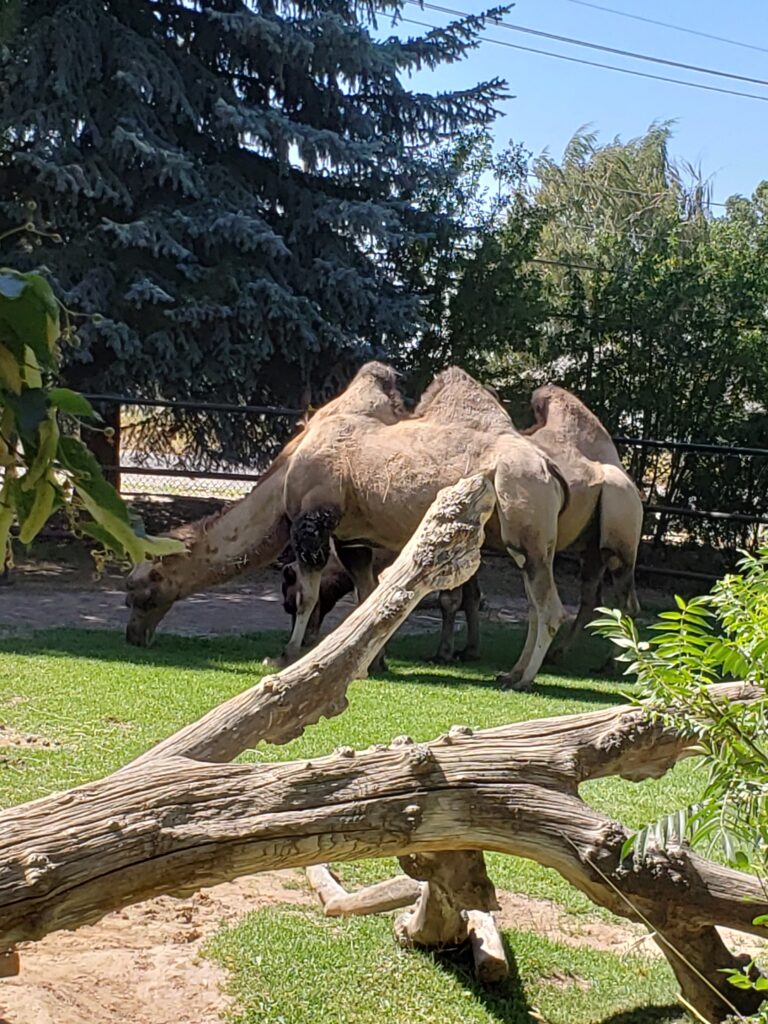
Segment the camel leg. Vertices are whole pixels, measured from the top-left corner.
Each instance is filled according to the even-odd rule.
[[[524,579],[529,602],[529,629],[526,644],[517,662],[510,672],[498,675],[497,681],[503,689],[529,690],[557,631],[564,619],[565,613],[555,586],[553,571],[553,551],[543,555],[532,552],[525,554],[525,562],[523,567]]]
[[[548,654],[547,661],[553,664],[559,663],[581,632],[593,618],[602,597],[602,586],[606,565],[605,554],[599,550],[598,537],[591,537],[588,545],[581,555],[581,578],[580,605],[576,616],[570,621],[565,623],[559,632]]]
[[[318,600],[308,620],[304,637],[302,643],[303,648],[309,648],[315,645],[319,637],[319,633],[321,624],[321,606]],[[293,626],[295,627],[295,616]]]
[[[462,586],[451,590],[442,590],[439,595],[439,602],[442,619],[442,626],[438,648],[431,661],[440,664],[447,664],[453,660],[454,644],[454,633],[456,617],[462,604]]]
[[[602,553],[612,577],[614,592],[615,604],[623,614],[634,618],[640,613],[640,607],[635,588],[635,557],[624,557],[620,554],[604,550]],[[601,673],[607,673],[614,670],[615,664],[614,652],[611,651],[606,658],[598,667],[597,671]]]
[[[308,628],[319,609],[318,601],[322,576],[322,569],[310,569],[301,565],[297,575],[296,613],[292,633],[280,659],[280,664],[287,665],[301,656],[307,633]]]
[[[351,578],[354,585],[358,604],[362,604],[376,588],[378,580],[373,568],[373,550],[369,547],[354,545],[347,546],[336,541],[336,551],[340,561]],[[387,666],[385,658],[386,649],[383,649],[370,664],[370,671],[383,672],[387,670]]]
[[[474,661],[479,659],[480,627],[479,609],[482,596],[477,573],[462,586],[462,606],[465,614],[467,625],[467,642],[465,648],[456,654],[457,659],[463,661]]]

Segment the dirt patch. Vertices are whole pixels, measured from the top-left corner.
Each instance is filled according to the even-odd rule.
[[[219,1024],[228,1001],[222,990],[226,972],[199,956],[200,944],[224,922],[232,922],[257,907],[280,902],[303,903],[309,899],[300,873],[286,871],[251,876],[201,891],[187,900],[163,896],[106,916],[101,922],[70,933],[57,933],[36,944],[26,944],[19,947],[21,970],[17,977],[0,981],[0,1024]]]
[[[7,748],[44,749],[61,748],[61,742],[38,735],[20,732],[8,726],[0,724],[0,750]]]
[[[496,917],[501,928],[536,932],[554,942],[622,955],[630,951],[652,955],[662,955],[643,926],[629,922],[605,920],[597,916],[568,913],[554,902],[499,890],[497,894],[501,908]]]
[[[284,904],[318,906],[299,871],[268,872],[201,890],[188,900],[162,896],[109,915],[99,923],[71,932],[58,932],[38,943],[19,946],[21,970],[17,977],[0,980],[0,1024],[219,1024],[230,1002],[223,990],[227,973],[200,956],[200,945],[224,923],[232,924],[248,912],[267,905]],[[537,932],[556,942],[623,955],[630,952],[654,957],[662,955],[641,925],[567,913],[553,902],[500,891],[500,926]],[[566,970],[556,970],[541,980],[564,989],[574,986],[587,990],[590,981]],[[738,935],[736,948],[753,953],[758,940]],[[734,934],[725,938],[733,946]]]

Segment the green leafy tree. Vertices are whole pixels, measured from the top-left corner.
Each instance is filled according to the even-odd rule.
[[[78,531],[97,540],[100,549],[136,563],[152,556],[184,550],[179,541],[149,537],[136,531],[122,500],[105,480],[94,458],[78,438],[62,431],[60,419],[65,416],[71,423],[82,417],[94,418],[94,411],[80,393],[55,385],[60,328],[60,307],[48,282],[39,274],[0,267],[0,465],[3,471],[0,486],[0,556],[4,565],[9,563],[12,525],[18,524],[20,542],[30,544],[56,510],[64,507]]]
[[[669,156],[670,126],[663,124],[628,142],[615,139],[604,146],[588,131],[574,135],[559,162],[546,155],[534,163],[536,186],[519,183],[509,207],[485,228],[445,303],[445,335],[471,366],[502,390],[516,412],[522,410],[532,389],[550,379],[580,394],[611,431],[661,439],[704,441],[764,447],[768,423],[768,229],[765,219],[768,185],[760,185],[752,199],[734,197],[721,217],[710,212],[708,188],[694,169],[676,164]],[[768,460],[719,459],[687,453],[632,449],[629,468],[654,503],[700,509],[768,514]],[[673,525],[709,542],[750,549],[760,542],[759,530],[750,524],[659,516],[655,521],[659,539]]]
[[[113,0],[28,0],[7,21],[0,60],[0,230],[29,218],[37,230],[16,243],[12,262],[25,270],[43,262],[67,305],[104,317],[80,330],[81,347],[66,358],[69,382],[93,390],[293,406],[337,388],[356,364],[376,353],[392,353],[416,332],[420,305],[392,259],[408,240],[432,236],[446,225],[444,212],[412,203],[408,197],[438,173],[425,154],[445,135],[492,120],[501,82],[435,95],[408,90],[403,79],[417,69],[457,60],[475,43],[484,18],[472,17],[412,39],[374,38],[369,30],[377,17],[397,16],[401,0],[381,4],[318,0],[297,5],[279,0]],[[230,419],[215,419],[186,416],[182,420],[191,447],[208,455],[246,456],[249,441]],[[253,422],[250,434],[252,449],[272,424]],[[57,248],[47,236],[55,230],[67,243]]]
[[[678,610],[663,612],[650,640],[641,639],[633,622],[614,610],[595,623],[595,628],[620,648],[617,660],[627,664],[626,674],[636,676],[639,687],[638,698],[677,730],[695,737],[709,769],[709,784],[703,801],[692,816],[682,816],[675,827],[678,838],[688,837],[699,844],[721,841],[730,860],[743,867],[752,863],[764,873],[768,867],[768,624],[768,548],[742,559],[739,573],[726,576],[716,584],[710,594],[687,601],[677,597]],[[714,700],[708,688],[711,684],[731,679],[745,680],[756,688],[756,700],[731,703]],[[646,831],[645,837],[659,838],[660,834]]]
[[[491,136],[486,129],[467,131],[437,150],[432,159],[434,173],[412,198],[431,215],[449,214],[445,228],[441,233],[406,245],[399,256],[401,274],[424,299],[423,322],[415,344],[406,347],[399,359],[411,372],[416,388],[423,386],[436,371],[453,362],[482,377],[500,360],[512,355],[520,337],[532,333],[542,314],[539,302],[539,276],[530,262],[535,253],[541,217],[528,199],[525,185],[529,158],[521,146],[512,144],[495,154]]]

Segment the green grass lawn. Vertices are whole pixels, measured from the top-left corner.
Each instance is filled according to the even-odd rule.
[[[534,1006],[550,1024],[635,1024],[675,1021],[673,980],[663,963],[556,946],[539,936],[515,931],[507,935],[521,976],[492,996],[474,989],[461,964],[439,965],[429,957],[397,951],[386,918],[328,922],[315,912],[280,908],[256,914],[224,932],[211,944],[211,954],[231,967],[242,1023],[367,1024],[410,1024],[417,1021],[522,1022]],[[265,671],[260,660],[278,647],[282,637],[272,633],[239,638],[191,639],[160,635],[150,651],[132,649],[115,633],[60,630],[0,640],[0,723],[59,741],[60,748],[0,750],[0,805],[8,806],[106,774],[218,703],[254,683]],[[359,748],[406,733],[416,740],[429,739],[456,723],[487,727],[524,719],[592,710],[620,701],[627,682],[589,675],[603,654],[598,641],[585,639],[566,671],[541,675],[532,694],[500,693],[491,682],[496,671],[509,666],[520,643],[520,631],[488,627],[484,634],[485,661],[474,666],[436,667],[419,661],[433,649],[434,637],[408,637],[392,644],[389,674],[351,684],[349,709],[339,718],[322,722],[285,747],[260,746],[242,759],[268,761],[317,756],[343,744]],[[610,778],[583,787],[584,798],[627,825],[640,825],[697,798],[703,785],[702,774],[688,761],[659,781],[634,784]],[[498,887],[554,900],[573,913],[595,912],[593,906],[555,873],[520,859],[492,855],[487,860]],[[393,873],[393,862],[369,861],[343,867],[346,880],[363,883]]]

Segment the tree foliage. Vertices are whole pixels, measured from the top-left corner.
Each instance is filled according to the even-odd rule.
[[[677,597],[677,610],[661,613],[650,640],[641,639],[634,623],[616,611],[603,610],[605,616],[594,624],[597,630],[612,640],[620,651],[616,660],[627,664],[626,674],[637,677],[640,698],[669,724],[686,735],[695,736],[709,770],[709,785],[703,802],[692,815],[679,816],[677,841],[687,838],[698,844],[721,841],[731,861],[743,867],[752,862],[764,872],[768,866],[768,549],[742,559],[739,573],[726,576],[716,584],[710,594],[687,601]],[[739,678],[759,688],[760,696],[756,701],[727,703],[714,701],[707,689],[712,683]]]
[[[447,134],[492,120],[501,82],[435,95],[409,90],[404,79],[414,70],[460,59],[475,43],[484,19],[474,16],[414,39],[374,38],[369,30],[377,19],[397,15],[401,1],[313,0],[295,5],[281,0],[113,0],[30,0],[18,9],[0,53],[0,230],[26,216],[31,201],[37,234],[22,238],[13,262],[46,263],[66,304],[104,317],[81,330],[81,348],[68,357],[68,379],[89,389],[188,399],[193,396],[227,402],[295,406],[337,388],[356,364],[376,353],[394,352],[417,330],[419,304],[392,259],[410,241],[428,238],[446,225],[444,212],[410,202],[408,196],[438,173],[425,154]],[[206,418],[185,421],[189,441],[199,452],[246,456],[248,445],[235,424]],[[61,233],[67,247],[51,245],[50,231]]]
[[[451,325],[456,351],[470,351],[475,364],[520,409],[535,386],[548,380],[575,390],[614,433],[668,440],[699,441],[764,448],[768,434],[768,226],[766,219],[768,184],[761,185],[751,199],[734,196],[721,216],[712,216],[707,187],[693,168],[678,165],[669,157],[670,126],[657,124],[639,139],[601,145],[594,135],[583,131],[574,137],[559,162],[546,155],[533,162],[534,183],[519,188],[460,274],[447,305],[468,297]],[[689,453],[633,449],[630,470],[653,501],[665,505],[768,514],[768,460],[720,459]],[[752,527],[703,519],[679,524],[707,539],[754,547],[759,533]],[[483,263],[484,256],[506,245],[520,257],[516,264]],[[515,304],[524,297],[527,319],[516,319]],[[658,517],[659,535],[671,525],[669,518]]]
[[[79,439],[61,430],[61,417],[76,422],[81,417],[94,418],[94,411],[82,395],[65,387],[54,386],[60,334],[60,307],[46,279],[36,272],[23,273],[7,268],[0,268],[0,463],[3,472],[0,487],[0,557],[4,566],[9,561],[12,525],[18,524],[20,542],[31,543],[57,508],[64,508],[78,531],[93,538],[100,548],[137,563],[148,557],[183,550],[180,542],[138,534],[120,497],[104,479],[96,461]]]

